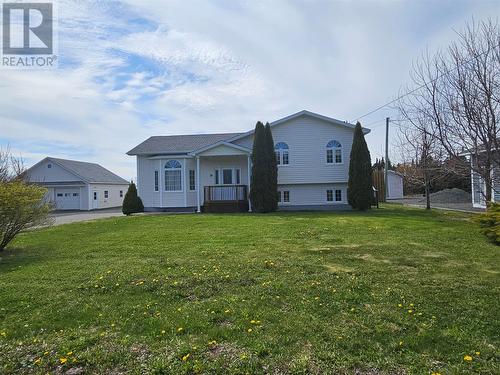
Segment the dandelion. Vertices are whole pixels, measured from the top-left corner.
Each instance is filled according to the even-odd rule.
[[[5,333],[4,331],[0,333],[1,336],[5,337],[6,335],[6,331]]]
[[[411,310],[408,310],[408,313],[411,314],[413,313],[413,310],[409,309]]]
[[[162,330],[161,333],[162,334],[164,335],[166,332],[165,330]]]
[[[45,356],[46,356],[50,353],[47,351],[46,351],[42,354]]]
[[[113,323],[112,322],[111,327],[115,327],[115,323]]]
[[[441,375],[441,373],[437,372],[432,372],[432,374],[430,375]]]
[[[185,361],[183,362],[187,361],[190,356],[190,353],[187,354],[182,357],[182,361]]]
[[[67,356],[69,356],[73,355],[73,351],[69,351],[67,354]]]
[[[398,307],[402,308],[400,307],[404,306],[400,303],[398,305]]]
[[[224,311],[226,314],[230,312],[230,310],[228,309]]]
[[[253,331],[252,328],[250,328],[246,331],[249,333],[251,333]]]
[[[182,332],[183,331],[183,327],[179,327],[178,329],[177,327],[177,332]]]
[[[478,356],[481,354],[479,353],[481,352],[477,351],[474,353]]]
[[[208,345],[212,346],[217,344],[216,340],[211,340],[213,341],[209,341],[208,344]]]
[[[34,362],[35,365],[40,365],[42,361],[41,358],[37,358]]]
[[[400,341],[399,344],[401,346],[405,343],[402,341]]]
[[[473,360],[472,356],[468,355],[466,355],[463,357],[464,361],[465,361],[469,362]]]
[[[60,364],[65,364],[67,362],[67,358],[63,357],[59,359]]]

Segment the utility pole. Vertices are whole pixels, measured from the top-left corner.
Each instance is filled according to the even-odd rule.
[[[386,119],[386,127],[385,148],[385,154],[384,175],[384,189],[385,187],[384,201],[387,201],[388,193],[388,172],[389,158],[388,154],[389,134],[389,125],[390,119],[388,116]]]

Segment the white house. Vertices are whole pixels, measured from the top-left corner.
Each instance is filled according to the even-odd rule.
[[[388,179],[388,194],[387,199],[399,199],[403,198],[403,176],[397,172],[392,170],[388,170],[387,181]]]
[[[218,207],[224,209],[233,208],[237,210],[251,209],[248,194],[250,187],[251,160],[250,156],[253,143],[253,130],[243,133],[152,136],[131,150],[126,154],[136,156],[138,191],[146,210],[197,210],[216,211]],[[302,111],[271,123],[278,166],[279,209],[344,209],[349,208],[347,201],[347,190],[349,159],[355,125],[307,111]],[[364,129],[366,135],[370,130]]]
[[[46,157],[26,171],[25,178],[29,182],[41,185],[48,188],[47,199],[54,204],[57,210],[88,210],[118,207],[122,205],[123,198],[129,186],[128,182],[100,165],[92,163],[48,157]]]

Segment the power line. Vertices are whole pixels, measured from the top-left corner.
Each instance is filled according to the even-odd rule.
[[[353,123],[367,116],[376,112],[413,93],[425,87],[429,84],[434,82],[446,75],[450,73],[454,70],[459,66],[467,64],[473,61],[479,57],[489,52],[494,49],[499,47],[500,45],[496,45],[474,57],[444,72],[437,77],[428,82],[424,82],[423,84],[408,92],[380,106],[361,116],[356,118],[355,120],[351,121]]]

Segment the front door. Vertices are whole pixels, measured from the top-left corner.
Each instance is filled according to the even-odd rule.
[[[92,207],[93,209],[97,209],[99,208],[98,199],[98,191],[93,191],[92,198]]]

